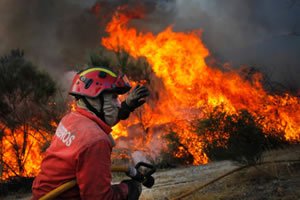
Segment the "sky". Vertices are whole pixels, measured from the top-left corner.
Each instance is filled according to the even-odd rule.
[[[35,0],[0,0],[0,55],[6,55],[11,49],[18,48],[24,49],[27,58],[50,73],[53,77],[58,77],[72,66],[85,63],[90,52],[99,46],[101,38],[105,34],[104,25],[117,7],[126,4],[129,8],[136,9],[144,8],[146,18],[133,21],[130,25],[140,30],[157,33],[172,25],[175,31],[182,31],[203,30],[203,40],[215,60],[220,64],[229,63],[235,68],[245,65],[256,68],[268,75],[272,81],[293,87],[300,88],[300,1],[296,0],[173,0],[85,0],[49,0],[45,1]],[[90,10],[98,2],[104,8],[101,17],[102,24],[99,20]]]

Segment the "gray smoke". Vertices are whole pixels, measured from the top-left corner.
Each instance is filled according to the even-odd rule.
[[[45,1],[37,0],[0,0],[0,55],[8,54],[11,49],[20,48],[25,51],[25,56],[37,65],[42,67],[46,70],[58,80],[64,79],[64,72],[71,69],[76,65],[83,65],[87,62],[89,54],[99,46],[101,40],[101,36],[105,33],[105,25],[119,6],[126,5],[128,10],[141,9],[148,15],[155,11],[158,4],[154,1],[124,0],[119,1],[113,0],[49,0]],[[100,14],[95,14],[94,10],[96,3],[100,6]]]
[[[90,0],[80,1],[64,0],[64,1],[49,0],[45,1],[35,0],[28,0],[24,1],[16,0],[1,0],[0,3],[0,55],[7,54],[11,48],[19,48],[24,49],[25,55],[36,64],[43,67],[53,75],[57,75],[66,69],[66,66],[76,64],[83,62],[85,56],[87,51],[97,46],[100,40],[97,36],[98,27],[96,19],[89,10],[95,2]]]
[[[257,68],[268,75],[271,80],[280,82],[291,87],[300,87],[300,81],[299,77],[300,73],[300,1],[296,0],[228,0],[224,1],[220,0],[193,0],[187,1],[181,0],[177,0],[177,13],[175,21],[175,29],[180,31],[201,28],[203,31],[203,39],[206,45],[213,55],[220,63],[229,62],[234,66],[246,65]]]
[[[296,0],[186,0],[87,0],[49,0],[45,1],[35,0],[0,0],[0,56],[6,53],[13,48],[21,48],[25,50],[25,54],[36,64],[43,67],[55,76],[68,69],[70,65],[84,64],[90,51],[98,47],[105,28],[105,23],[109,21],[111,16],[118,7],[126,4],[128,12],[134,12],[141,9],[145,14],[143,19],[137,18],[133,20],[130,25],[135,26],[142,31],[150,31],[157,33],[172,24],[175,31],[190,31],[196,29],[203,29],[203,41],[219,63],[231,62],[233,66],[247,65],[253,66],[268,74],[272,80],[300,88],[300,61],[299,57],[300,47],[300,2]],[[96,16],[91,12],[92,8],[97,2],[99,6],[101,15]]]

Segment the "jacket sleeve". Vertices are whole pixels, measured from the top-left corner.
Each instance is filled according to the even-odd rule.
[[[80,191],[81,200],[122,200],[127,199],[128,191],[128,186],[123,183],[115,185],[111,185],[111,148],[108,140],[101,140],[91,144],[82,150],[77,157],[76,175],[77,181]]]

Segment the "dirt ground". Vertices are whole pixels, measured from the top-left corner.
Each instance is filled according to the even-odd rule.
[[[247,168],[226,177],[200,190],[190,193],[190,195],[183,199],[220,200],[233,200],[237,199],[256,200],[300,200],[300,162],[289,162],[279,163],[271,162],[270,164]],[[177,198],[186,193],[207,183],[228,172],[240,167],[239,165],[229,161],[224,161],[220,162],[213,162],[203,166],[197,166],[193,167],[160,171],[155,175],[156,183],[152,189],[144,189],[141,199],[146,200],[155,199],[160,200],[172,200]],[[298,146],[293,148],[268,152],[263,155],[262,162],[268,161],[289,160],[300,160],[300,147]]]
[[[237,172],[223,178],[218,181],[203,188],[203,189],[190,192],[226,173],[240,167],[241,166],[230,161],[212,162],[206,165],[171,169],[160,170],[154,175],[156,182],[154,186],[150,189],[143,187],[143,192],[139,200],[174,200],[184,194],[189,193],[187,197],[181,199],[198,200],[196,199],[207,200],[237,200],[241,199],[250,200],[296,200],[300,199],[300,162],[289,162],[277,163],[274,161],[283,160],[300,160],[300,145],[292,148],[274,151],[269,151],[263,155],[262,162],[268,161],[272,163],[253,167],[253,166]],[[4,200],[17,199],[26,200],[30,200],[30,194],[18,194],[4,198]],[[115,174],[113,177],[114,183],[124,179],[124,175]]]

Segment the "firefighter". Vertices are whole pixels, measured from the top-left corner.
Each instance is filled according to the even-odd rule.
[[[121,120],[128,118],[129,114],[144,103],[147,96],[149,96],[149,90],[144,86],[137,85],[128,95],[128,97],[121,104],[117,96],[127,93],[131,88],[129,81],[125,75],[118,75],[108,68],[100,67],[94,67],[83,70],[76,74],[73,80],[71,88],[69,93],[75,97],[76,101],[76,108],[61,119],[54,136],[42,162],[40,172],[35,179],[32,187],[33,199],[38,199],[52,190],[69,181],[75,179],[77,180],[77,185],[59,196],[60,199],[112,200],[126,199],[133,200],[138,199],[142,191],[141,184],[134,180],[124,180],[119,184],[111,185],[111,151],[115,143],[111,135],[112,127]]]

